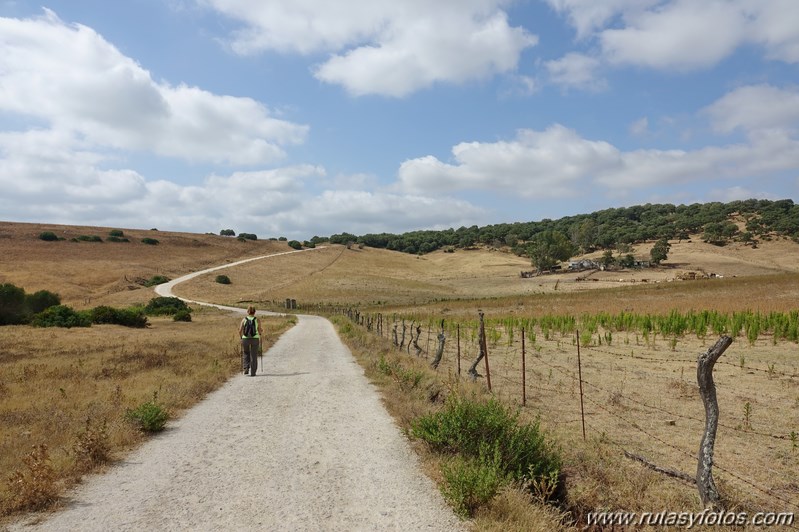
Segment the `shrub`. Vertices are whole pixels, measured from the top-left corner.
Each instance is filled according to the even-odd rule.
[[[157,403],[157,393],[154,393],[152,400],[144,402],[134,409],[126,411],[126,418],[137,426],[141,430],[145,432],[158,432],[162,430],[169,418],[169,414],[161,405]]]
[[[118,309],[108,306],[99,306],[90,310],[89,315],[93,324],[115,324],[129,327],[140,328],[147,327],[148,321],[143,309],[136,307],[125,309]]]
[[[145,314],[150,315],[173,315],[182,310],[190,312],[190,309],[187,304],[178,298],[174,297],[157,297],[150,300],[144,309]]]
[[[15,324],[24,322],[25,293],[23,289],[9,283],[0,284],[0,325]]]
[[[253,241],[257,240],[257,235],[248,233],[239,233],[238,239],[241,240],[253,240]]]
[[[77,241],[96,242],[103,242],[102,238],[96,235],[81,235],[77,237],[76,238]]]
[[[47,446],[43,443],[33,447],[32,451],[23,459],[24,467],[14,472],[8,480],[9,492],[15,495],[10,502],[11,509],[18,511],[23,510],[32,511],[42,509],[57,501],[58,495],[57,476],[51,463]]]
[[[442,465],[442,473],[444,480],[441,490],[443,495],[451,504],[457,513],[465,518],[473,517],[477,509],[486,505],[498,493],[499,489],[506,481],[501,474],[498,462],[499,456],[495,454],[476,458],[455,457],[451,462]]]
[[[235,236],[236,234],[234,230],[230,229],[225,229],[220,231],[220,235],[223,236]]]
[[[560,457],[546,440],[537,423],[519,424],[518,413],[514,414],[494,398],[484,402],[451,396],[441,411],[418,418],[412,425],[412,434],[425,441],[437,452],[460,455],[466,458],[477,459],[481,464],[494,463],[498,469],[496,475],[522,484],[537,495],[551,496],[557,484],[561,463]]]
[[[141,240],[142,243],[149,245],[158,245],[159,241],[158,240],[153,238],[146,237]]]
[[[60,239],[59,238],[54,232],[50,231],[46,231],[39,234],[38,238],[45,241],[57,241]]]
[[[165,283],[171,280],[169,278],[162,275],[155,275],[148,280],[144,282],[144,286],[150,287]]]
[[[298,250],[302,249],[302,245],[299,241],[295,240],[292,240],[288,242],[289,247]]]
[[[38,327],[64,327],[68,328],[75,327],[89,327],[91,324],[91,318],[85,313],[76,311],[70,307],[63,305],[57,305],[48,308],[32,317],[31,325]]]
[[[191,317],[191,313],[187,310],[180,310],[173,315],[173,321],[190,322],[192,321]]]
[[[109,236],[108,238],[107,236],[107,241],[112,242],[118,242],[116,243],[123,242],[130,242],[130,240],[126,237],[113,236]]]
[[[77,434],[77,440],[73,448],[76,458],[77,463],[84,469],[88,469],[95,465],[102,464],[109,461],[111,448],[107,428],[107,424],[104,420],[101,424],[93,423],[91,418],[87,417],[85,429]]]
[[[41,290],[25,296],[25,307],[30,314],[37,314],[50,307],[61,304],[60,295],[45,290]]]
[[[230,278],[226,275],[217,275],[215,281],[220,284],[231,284],[231,282]]]

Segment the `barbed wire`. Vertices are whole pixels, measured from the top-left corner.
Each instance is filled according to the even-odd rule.
[[[492,349],[507,355],[499,358],[504,362],[496,366],[497,370],[492,371],[492,377],[506,386],[522,387],[521,380],[510,376],[522,370],[513,364],[511,357],[520,358],[521,354],[519,350],[514,351],[514,342],[509,342],[504,349],[498,347],[498,342],[492,342]],[[600,404],[589,394],[583,394],[583,398],[597,409],[635,429],[650,439],[663,445],[692,460],[696,459],[695,453],[683,449],[643,428],[637,423]],[[703,419],[693,416],[676,412],[635,399],[617,391],[611,391],[583,377],[582,383],[595,391],[612,394],[615,399],[624,400],[641,407],[667,414],[673,417],[704,423]],[[664,358],[622,353],[597,346],[585,346],[586,351],[596,352],[615,357],[636,359],[651,362],[689,364],[693,365],[697,361],[678,358]],[[788,500],[744,477],[724,467],[714,464],[721,471],[761,493],[799,510],[797,503]],[[795,435],[788,436],[743,429],[719,423],[720,427],[746,435],[753,435],[775,439],[795,441]],[[751,366],[744,366],[724,361],[718,361],[725,365],[767,374],[769,378],[779,375],[793,379],[798,374],[788,374],[777,370],[772,366],[767,370]],[[547,362],[543,357],[534,355],[536,361],[566,377],[577,383],[580,379],[575,373],[559,365]],[[535,393],[569,394],[574,396],[575,390],[562,390],[544,387],[539,383],[531,386]],[[544,341],[550,344],[557,343],[557,354],[573,356],[571,352],[560,345],[565,336],[559,340],[545,337]],[[602,434],[603,438],[620,448],[624,447],[608,436],[606,431],[601,431],[594,427],[592,423],[585,423],[596,433]],[[576,423],[582,419],[567,420],[547,420],[553,424],[563,424]],[[461,349],[468,350],[470,340],[465,335],[461,337]],[[448,356],[449,367],[453,367],[455,362]],[[429,344],[432,331],[427,331],[427,340]],[[386,338],[391,339],[391,333],[387,331]],[[516,394],[509,393],[509,397]]]

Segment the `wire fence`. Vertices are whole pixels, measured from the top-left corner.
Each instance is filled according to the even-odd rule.
[[[591,334],[581,334],[576,327],[570,334],[554,332],[543,327],[518,328],[497,322],[485,326],[486,356],[475,365],[480,352],[478,321],[470,320],[453,321],[441,318],[360,313],[349,308],[339,310],[371,332],[387,338],[397,350],[432,361],[441,348],[437,371],[485,382],[495,396],[539,416],[543,424],[600,438],[625,451],[672,470],[695,474],[700,440],[704,431],[705,415],[696,378],[698,356],[708,348],[709,339],[687,336],[667,338],[626,332],[597,330]],[[792,341],[776,342],[765,334],[759,339],[734,342],[727,357],[717,363],[714,374],[721,413],[715,449],[714,477],[758,506],[770,510],[799,511],[799,346]]]

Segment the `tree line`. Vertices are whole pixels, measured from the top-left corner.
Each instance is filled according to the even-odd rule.
[[[619,208],[611,208],[591,213],[533,222],[522,222],[433,230],[424,230],[395,234],[387,233],[356,235],[344,232],[325,238],[315,236],[311,241],[317,243],[327,241],[338,244],[356,244],[414,254],[423,254],[442,249],[449,251],[483,245],[512,248],[516,254],[531,256],[531,243],[543,241],[571,256],[601,250],[623,250],[625,246],[650,241],[684,240],[695,234],[711,244],[722,245],[734,241],[756,244],[761,239],[784,236],[799,242],[799,206],[789,199],[773,201],[750,199],[725,203],[717,202],[690,205],[650,204]]]

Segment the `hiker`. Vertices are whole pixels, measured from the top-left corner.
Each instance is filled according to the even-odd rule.
[[[260,340],[263,333],[260,322],[255,315],[256,311],[254,306],[250,305],[247,309],[247,316],[242,319],[238,330],[241,338],[242,350],[242,364],[245,375],[255,376],[257,369],[257,359],[260,348]]]

